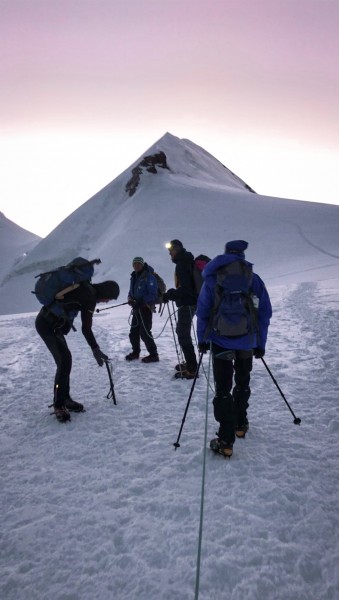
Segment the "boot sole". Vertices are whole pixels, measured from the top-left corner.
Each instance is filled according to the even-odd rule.
[[[183,371],[183,373],[179,372],[178,372],[174,374],[174,379],[181,380],[187,379],[188,380],[192,380],[195,378],[199,378],[199,374],[195,375],[196,374],[191,374],[188,376],[185,375]]]
[[[235,433],[236,437],[240,439],[244,439],[246,435],[247,432],[245,431],[235,431]]]
[[[160,361],[160,359],[156,359],[148,360],[141,359],[141,361],[143,364],[147,364],[156,363]]]
[[[233,454],[233,447],[231,446],[221,447],[215,446],[210,444],[210,449],[216,454],[218,454],[224,457],[225,458],[231,458],[231,457]]]
[[[71,419],[70,415],[67,417],[66,418],[61,416],[59,417],[56,415],[55,415],[58,422],[62,423],[66,423],[71,421]]]
[[[249,429],[249,425],[245,430],[241,429],[237,430],[235,430],[235,434],[237,438],[242,439],[244,439]]]
[[[233,454],[233,450],[232,449],[216,450],[215,450],[211,448],[211,449],[214,453],[222,456],[225,458],[231,458]]]

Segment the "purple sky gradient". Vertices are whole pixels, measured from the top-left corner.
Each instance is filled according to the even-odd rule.
[[[59,161],[59,179],[67,178],[66,206],[62,218],[93,194],[116,176],[167,131],[200,144],[261,194],[339,203],[339,1],[332,0],[0,0],[0,28],[1,50],[0,73],[0,125],[2,136],[1,154],[4,158],[7,176],[0,175],[1,209],[10,219],[16,205],[22,211],[22,191],[11,174],[21,168],[25,150],[30,147],[35,160],[30,167],[49,181],[55,170],[55,159]],[[74,179],[64,168],[61,154],[69,166],[67,147],[72,150]],[[92,179],[79,182],[85,161],[92,165]],[[65,150],[56,157],[53,140],[63,135]],[[39,205],[38,195],[27,178],[26,193]],[[277,163],[287,162],[291,155],[291,166],[279,171]],[[39,147],[43,156],[44,174],[39,166]],[[300,186],[307,173],[308,184],[303,191]],[[76,139],[81,139],[81,156],[76,149]],[[56,215],[52,228],[58,224],[60,216]],[[39,135],[50,141],[42,143]],[[109,146],[110,157],[104,155]]]

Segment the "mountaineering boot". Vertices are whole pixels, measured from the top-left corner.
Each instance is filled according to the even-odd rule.
[[[187,366],[186,362],[181,362],[183,363],[180,363],[175,366],[175,370],[177,371],[181,371],[186,370]]]
[[[219,429],[217,432],[217,437],[219,441],[223,443],[225,447],[232,449],[235,439],[235,424],[233,410],[233,396],[229,393],[222,394],[220,393],[215,396],[213,400],[214,416],[216,421],[220,423]],[[217,447],[215,451],[219,451]]]
[[[83,404],[80,403],[73,400],[72,398],[68,397],[65,401],[65,405],[66,409],[70,412],[82,412],[84,411],[84,407]]]
[[[251,390],[248,386],[244,386],[236,385],[233,390],[232,395],[233,395],[234,403],[235,430],[236,436],[239,438],[244,438],[249,427],[248,423],[247,414],[247,410],[249,406],[248,402],[251,394]]]
[[[149,355],[141,359],[141,362],[146,363],[160,362],[159,361],[159,356],[157,354],[153,355]]]
[[[138,352],[132,351],[132,352],[125,356],[125,358],[127,361],[131,361],[139,359],[140,352]]]
[[[237,425],[235,429],[235,433],[236,437],[244,439],[249,428],[249,424],[247,418],[244,423],[240,425]]]
[[[199,374],[196,375],[196,372],[189,371],[187,368],[174,374],[175,379],[194,379],[195,377],[199,378]]]
[[[51,414],[55,414],[56,418],[59,422],[64,423],[71,420],[71,417],[69,412],[65,406],[55,406],[54,404],[54,413]]]
[[[210,447],[214,452],[222,455],[226,458],[230,458],[232,456],[233,452],[233,444],[232,442],[228,442],[217,437],[217,438],[212,439],[210,442]]]

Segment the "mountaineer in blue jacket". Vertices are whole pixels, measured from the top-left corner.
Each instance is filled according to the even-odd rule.
[[[232,456],[235,437],[244,438],[249,426],[247,416],[248,401],[251,393],[249,386],[253,357],[260,358],[264,356],[268,329],[272,312],[270,299],[264,283],[259,276],[252,271],[252,264],[245,260],[245,251],[249,244],[241,239],[226,243],[225,253],[216,257],[208,263],[203,272],[204,283],[198,299],[197,310],[197,333],[200,353],[204,353],[211,348],[213,361],[213,371],[215,383],[215,396],[213,400],[215,420],[220,424],[217,438],[210,441],[210,448],[226,456]],[[232,392],[233,382],[233,373],[235,385]]]
[[[131,275],[130,286],[128,297],[128,302],[133,309],[133,313],[129,337],[132,347],[132,351],[125,357],[127,361],[138,360],[140,353],[140,338],[144,343],[149,355],[141,359],[143,363],[159,362],[158,351],[151,332],[152,326],[152,319],[156,301],[158,294],[158,286],[157,281],[153,273],[153,268],[146,264],[142,257],[135,257],[133,260],[133,271]]]

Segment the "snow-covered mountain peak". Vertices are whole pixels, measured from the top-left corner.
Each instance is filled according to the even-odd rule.
[[[130,170],[131,176],[126,186],[126,190],[131,197],[143,182],[145,172],[156,174],[166,169],[165,176],[184,182],[188,185],[195,185],[199,183],[205,187],[211,185],[224,186],[254,192],[248,185],[228,169],[219,161],[205,150],[189,140],[179,138],[167,132],[133,164]]]

